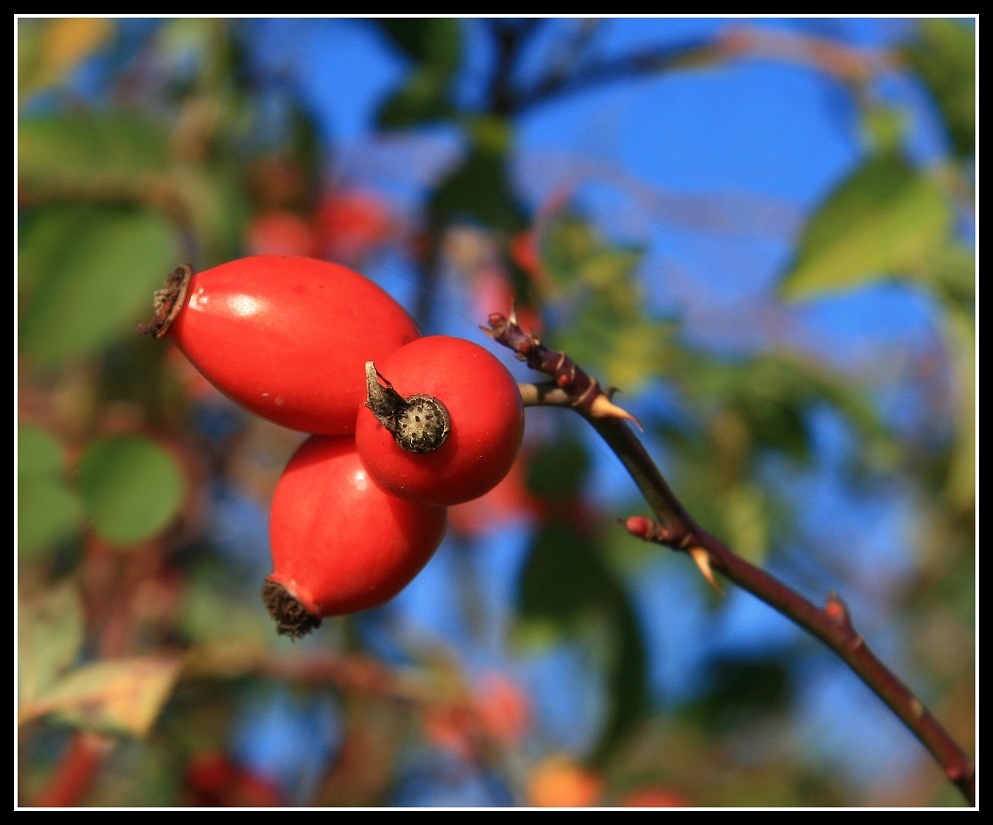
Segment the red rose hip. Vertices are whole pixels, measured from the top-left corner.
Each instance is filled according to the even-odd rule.
[[[281,633],[297,637],[318,626],[322,617],[344,614],[379,606],[397,594],[423,568],[441,542],[445,527],[446,510],[394,497],[376,486],[365,471],[351,438],[312,436],[300,446],[286,467],[275,490],[270,517],[270,541],[274,572],[267,579],[262,596]]]
[[[355,410],[365,397],[364,362],[383,358],[420,335],[414,320],[386,292],[360,274],[336,264],[297,256],[261,255],[233,261],[194,275],[189,267],[178,268],[156,296],[156,319],[147,331],[158,337],[168,336],[211,383],[241,406],[279,425],[309,433],[333,435],[352,433],[355,425]]]
[[[374,365],[381,383],[372,372],[369,390],[374,397],[379,389],[399,399],[405,418],[364,406],[358,412],[355,443],[364,465],[377,484],[394,495],[437,506],[445,506],[469,501],[486,493],[504,478],[514,461],[523,436],[524,408],[515,379],[493,354],[472,342],[445,336],[431,336],[415,340]],[[439,419],[438,442],[421,428],[434,423],[433,419]],[[391,385],[395,393],[383,389],[383,381]]]

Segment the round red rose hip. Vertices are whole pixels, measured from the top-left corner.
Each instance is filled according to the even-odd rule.
[[[524,408],[515,379],[493,354],[472,342],[445,336],[431,336],[415,340],[374,365],[379,374],[401,397],[430,396],[442,403],[450,421],[447,436],[440,447],[427,452],[409,452],[399,445],[390,431],[366,405],[358,410],[356,445],[364,465],[377,484],[394,495],[440,507],[469,501],[486,493],[504,478],[513,464],[523,437]]]

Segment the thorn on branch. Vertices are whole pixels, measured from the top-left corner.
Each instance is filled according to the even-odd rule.
[[[516,312],[512,309],[510,319],[499,313],[489,315],[489,327],[479,327],[496,341],[512,350],[518,359],[525,362],[533,369],[551,376],[557,386],[567,394],[570,405],[592,418],[607,419],[611,418],[630,421],[643,431],[642,426],[635,416],[613,403],[611,399],[616,389],[603,390],[598,381],[590,376],[563,352],[551,349],[543,345],[537,333],[524,331],[516,321]]]
[[[697,546],[691,548],[687,551],[700,571],[703,576],[714,589],[723,596],[723,591],[716,581],[711,568],[710,560],[710,556],[707,550],[702,547]]]

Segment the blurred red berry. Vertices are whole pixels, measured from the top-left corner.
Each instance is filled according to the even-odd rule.
[[[529,493],[526,486],[527,461],[519,454],[510,470],[503,480],[489,492],[479,498],[449,508],[449,525],[455,532],[468,537],[476,537],[485,533],[494,526],[502,523],[535,516],[539,512],[540,502]]]
[[[515,234],[511,239],[508,250],[511,258],[520,268],[533,277],[541,277],[543,273],[536,235],[532,229]]]
[[[478,721],[483,730],[494,740],[506,746],[515,745],[521,742],[531,726],[531,710],[529,701],[522,688],[506,676],[496,672],[488,672],[480,679],[473,703]]]
[[[357,263],[386,240],[390,230],[391,220],[389,209],[382,199],[372,193],[358,191],[329,192],[318,209],[317,219],[320,235],[321,252],[324,257],[340,263]]]
[[[190,792],[192,806],[201,807],[279,807],[286,803],[274,783],[237,765],[224,753],[215,751],[194,755],[186,767],[186,782]]]
[[[252,219],[247,229],[245,246],[250,255],[291,255],[309,257],[317,256],[320,251],[320,240],[317,230],[309,221],[297,214],[284,210],[280,210],[259,215]]]

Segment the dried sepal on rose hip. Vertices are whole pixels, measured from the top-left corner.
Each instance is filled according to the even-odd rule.
[[[355,408],[365,400],[365,361],[380,360],[421,335],[414,321],[385,291],[355,271],[328,262],[297,256],[261,255],[233,261],[196,274],[188,265],[175,270],[155,297],[154,319],[140,330],[171,339],[208,380],[231,399],[252,412],[285,427],[310,433],[336,435],[352,433],[355,425]]]
[[[394,495],[439,507],[470,501],[486,493],[504,478],[512,466],[523,438],[524,408],[515,379],[493,354],[476,344],[455,337],[429,336],[400,348],[385,359],[367,367],[368,399],[358,413],[355,442],[363,464],[377,484]]]
[[[385,603],[407,585],[429,560],[444,537],[446,510],[394,497],[373,483],[358,457],[352,437],[311,436],[294,453],[277,484],[270,513],[270,543],[274,571],[267,579],[261,595],[281,634],[297,638],[319,626],[322,618],[368,609]]]

